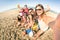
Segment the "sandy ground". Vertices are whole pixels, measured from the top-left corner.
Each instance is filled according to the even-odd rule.
[[[23,31],[20,29],[23,29],[19,27],[21,26],[17,27],[16,28],[14,21],[14,17],[15,19],[18,14],[18,10],[17,9],[13,9],[11,10],[10,10],[3,12],[0,13],[0,40],[29,40],[28,36],[24,37],[22,35],[24,34],[20,33]],[[46,31],[43,35],[38,38],[37,40],[53,40],[53,31],[50,27],[50,29]],[[50,12],[48,12],[47,15],[52,17],[56,18],[57,15]],[[54,15],[54,16],[53,17],[53,15]]]

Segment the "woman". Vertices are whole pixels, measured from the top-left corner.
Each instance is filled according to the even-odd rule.
[[[40,30],[37,32],[37,34],[34,35],[34,38],[38,38],[41,34],[44,33],[46,30],[48,30],[49,27],[48,27],[48,25],[47,25],[49,22],[51,22],[53,19],[51,17],[48,16],[45,13],[49,11],[49,9],[47,11],[44,11],[44,7],[41,4],[39,4],[35,7],[35,12],[36,12],[36,14],[38,17],[36,19],[38,20],[38,28],[40,28]],[[51,19],[51,20],[50,19]],[[50,21],[49,20],[50,20]]]
[[[24,31],[25,34],[23,35],[27,35],[26,34],[30,37],[33,37],[33,32],[30,27],[31,25],[30,26],[30,21],[28,17],[27,16],[27,21],[25,25],[25,33]]]
[[[28,16],[27,16],[30,20],[30,25],[33,26],[33,22],[34,16],[34,11],[31,7],[28,11]]]

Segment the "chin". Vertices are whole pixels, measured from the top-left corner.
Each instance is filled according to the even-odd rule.
[[[40,13],[39,16],[41,15]]]

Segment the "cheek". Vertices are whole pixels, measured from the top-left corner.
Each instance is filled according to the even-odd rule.
[[[39,11],[42,13],[43,13],[43,10]]]
[[[43,13],[41,11],[37,11],[37,15],[41,15]]]

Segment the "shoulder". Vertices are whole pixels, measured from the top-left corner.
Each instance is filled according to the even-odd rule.
[[[55,19],[51,17],[46,15],[47,14],[43,15],[43,19],[47,24]]]

